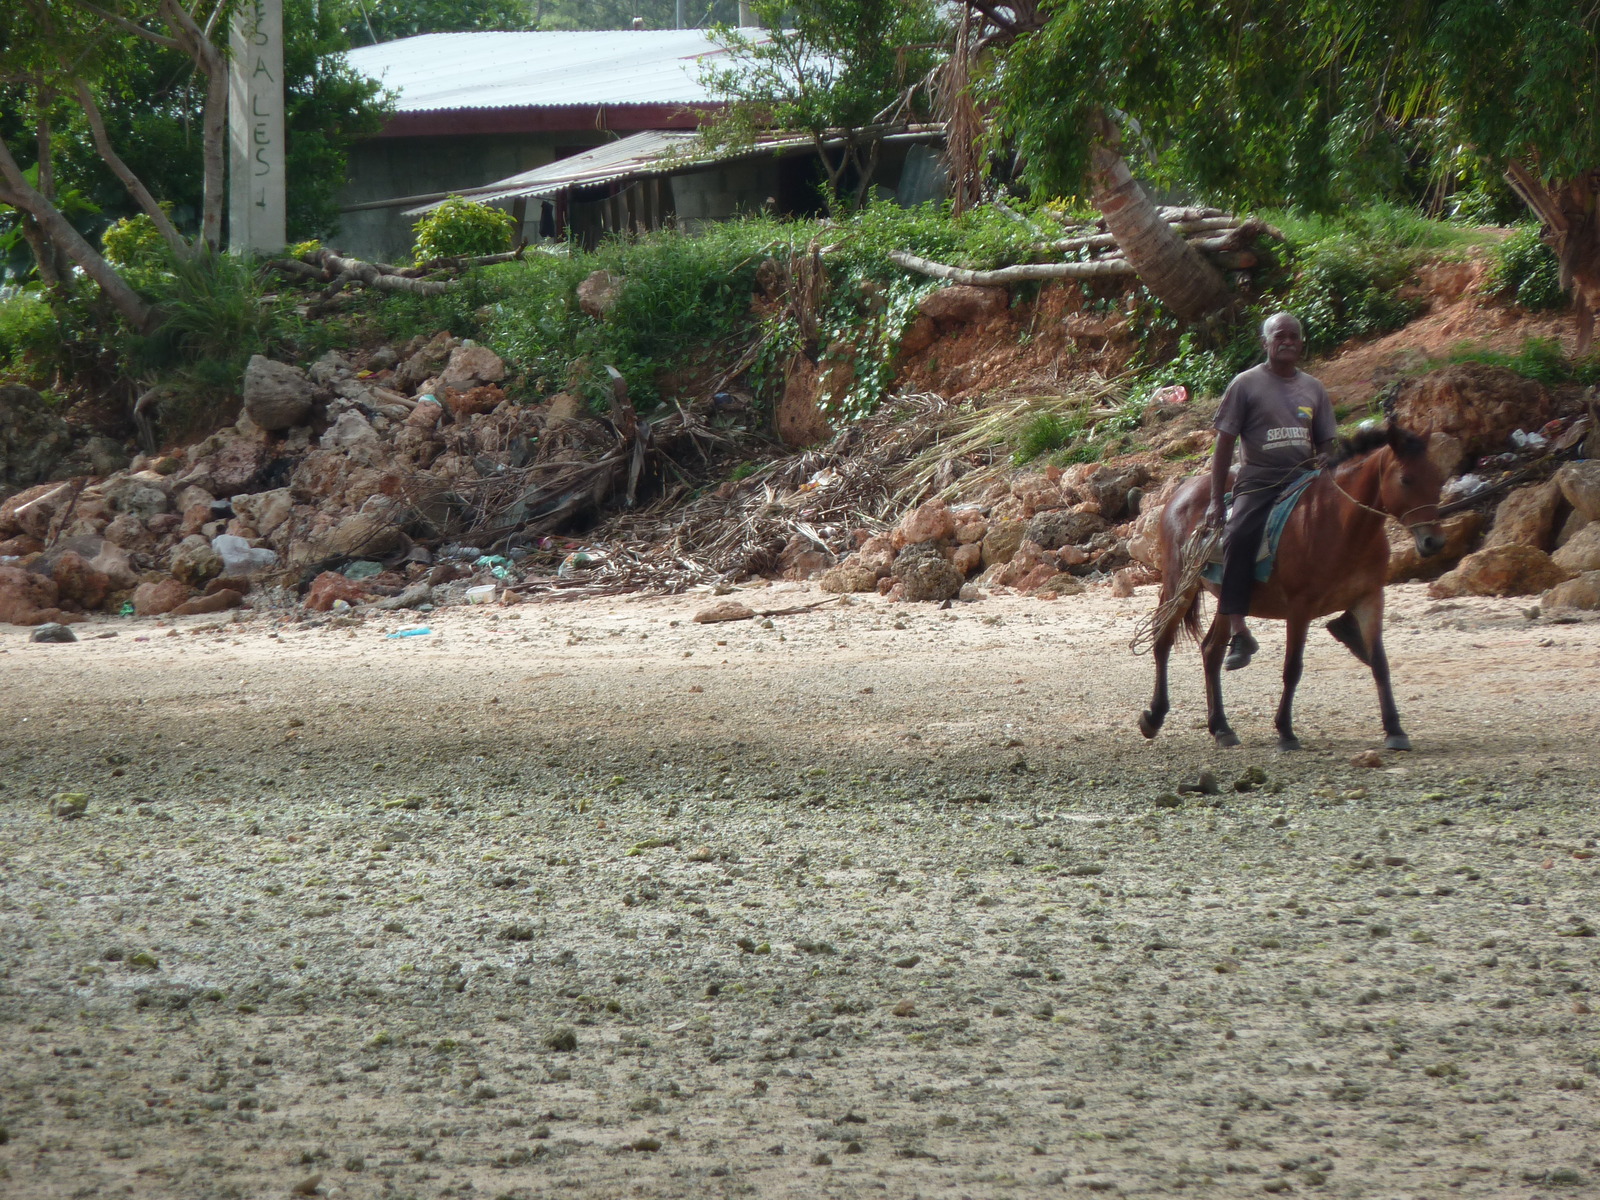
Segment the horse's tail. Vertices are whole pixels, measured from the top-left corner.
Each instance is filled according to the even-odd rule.
[[[1203,585],[1202,572],[1220,537],[1220,532],[1196,527],[1175,553],[1170,545],[1164,553],[1162,599],[1156,610],[1136,632],[1130,647],[1137,653],[1176,638],[1181,631],[1197,643],[1202,639],[1200,597]]]

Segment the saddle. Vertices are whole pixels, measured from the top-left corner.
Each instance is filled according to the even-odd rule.
[[[1301,472],[1293,478],[1270,510],[1258,551],[1254,575],[1257,582],[1264,582],[1269,579],[1273,570],[1278,546],[1290,515],[1312,481],[1321,472],[1309,469]],[[1222,579],[1223,550],[1220,540],[1202,571],[1202,577],[1207,581],[1220,586]],[[1231,519],[1233,495],[1230,491],[1224,498],[1226,516]]]

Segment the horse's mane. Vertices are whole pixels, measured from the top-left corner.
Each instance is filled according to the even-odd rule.
[[[1425,452],[1427,443],[1420,435],[1393,424],[1358,429],[1352,436],[1339,439],[1338,445],[1329,456],[1329,464],[1333,467],[1386,446],[1391,447],[1399,456],[1409,458]]]

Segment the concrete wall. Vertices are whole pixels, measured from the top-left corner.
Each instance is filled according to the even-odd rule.
[[[447,138],[379,138],[360,143],[351,149],[346,184],[340,198],[341,207],[479,186],[537,167],[598,143],[599,139],[574,133],[473,135]],[[329,243],[354,257],[391,262],[409,254],[414,240],[411,226],[417,218],[402,215],[407,205],[342,212],[340,231]],[[537,234],[538,206],[534,203],[529,220]]]

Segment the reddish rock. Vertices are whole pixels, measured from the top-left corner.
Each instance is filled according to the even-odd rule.
[[[1541,595],[1541,606],[1548,608],[1569,608],[1589,610],[1600,610],[1600,570],[1585,572],[1575,578],[1557,585]]]
[[[269,461],[269,448],[261,442],[238,436],[229,437],[221,447],[199,459],[181,478],[183,483],[198,485],[217,498],[229,498],[247,490]]]
[[[752,619],[756,615],[753,609],[739,601],[725,600],[716,603],[696,613],[692,619],[694,623],[717,623]]]
[[[182,511],[178,531],[181,536],[185,537],[199,533],[203,526],[210,522],[213,518],[210,502],[191,505]]]
[[[7,557],[22,557],[42,552],[44,548],[43,542],[36,538],[23,534],[19,534],[0,542],[0,556]]]
[[[1552,554],[1553,561],[1563,568],[1580,574],[1600,570],[1600,523],[1590,523],[1584,527],[1563,546]]]
[[[1493,525],[1484,541],[1484,549],[1499,545],[1518,544],[1548,551],[1551,547],[1556,514],[1563,501],[1562,493],[1554,479],[1542,483],[1519,488],[1508,494],[1496,507]]]
[[[352,604],[362,603],[372,598],[363,583],[351,580],[335,572],[323,572],[313,580],[305,602],[305,608],[315,611],[329,611],[339,599]]]
[[[798,581],[811,579],[834,564],[835,559],[833,555],[822,550],[810,539],[800,534],[795,534],[779,554],[778,569],[784,579]]]
[[[31,626],[61,619],[60,610],[57,606],[58,592],[56,583],[47,576],[15,566],[0,566],[0,623]]]
[[[60,604],[90,611],[101,608],[111,588],[111,581],[108,575],[94,566],[81,554],[70,550],[58,556],[50,574],[56,585]]]
[[[197,615],[221,612],[239,606],[243,601],[243,595],[239,592],[226,587],[199,597],[193,597],[174,607],[170,615],[179,616]]]
[[[931,500],[924,503],[903,518],[893,532],[892,540],[895,547],[900,548],[927,543],[953,540],[955,536],[955,522],[947,504],[940,500]]]
[[[620,298],[623,278],[608,271],[597,270],[580,282],[576,290],[577,300],[581,311],[596,319],[605,319]]]
[[[1556,564],[1547,553],[1532,547],[1515,545],[1501,545],[1469,555],[1455,568],[1430,585],[1429,594],[1437,599],[1463,595],[1491,595],[1500,596],[1525,595],[1541,592],[1571,578],[1573,573]]]
[[[430,430],[436,427],[443,413],[443,407],[434,400],[425,400],[419,402],[412,410],[404,423],[407,427]]]
[[[136,614],[140,616],[154,616],[169,613],[189,598],[189,589],[177,579],[170,579],[141,583],[134,591],[132,600]]]
[[[252,588],[252,583],[248,578],[233,576],[222,576],[209,580],[204,589],[204,594],[209,596],[221,591],[228,590],[236,592],[242,596],[250,592]]]
[[[775,414],[776,432],[785,445],[797,448],[826,441],[833,433],[819,401],[822,385],[817,367],[803,354],[794,357],[788,370],[783,393],[779,399]],[[552,399],[552,416],[556,410]]]
[[[983,555],[981,545],[974,543],[960,544],[955,548],[951,558],[952,565],[965,576],[969,576],[981,568]]]
[[[898,354],[902,359],[917,355],[928,349],[938,337],[939,331],[938,323],[931,317],[924,315],[919,315],[902,336],[898,348]]]
[[[1037,583],[1030,583],[1023,589],[1045,598],[1056,598],[1081,594],[1086,590],[1085,585],[1072,575],[1062,572],[1057,572]]]
[[[1570,462],[1562,466],[1554,477],[1568,503],[1577,511],[1582,513],[1590,520],[1600,520],[1600,459],[1592,458],[1577,462]],[[3,527],[4,509],[0,507],[0,527]]]
[[[151,542],[151,536],[143,521],[133,514],[121,513],[112,519],[102,532],[106,540],[126,549],[144,548]]]
[[[1028,523],[1022,520],[1013,519],[992,521],[981,543],[982,559],[985,567],[1009,563],[1016,554],[1025,536]]]
[[[475,390],[483,385],[497,383],[506,377],[505,363],[491,350],[483,345],[461,344],[452,351],[444,368],[438,376],[438,387],[462,391]]]
[[[491,412],[505,400],[505,394],[498,385],[488,384],[461,391],[441,387],[442,396],[452,411],[459,417]]]
[[[1502,367],[1470,362],[1449,365],[1403,384],[1393,413],[1397,422],[1420,434],[1443,433],[1462,439],[1464,454],[1472,457],[1504,450],[1512,430],[1536,428],[1548,420],[1553,410],[1550,395],[1541,384]]]
[[[52,519],[71,500],[72,490],[70,484],[51,482],[26,489],[0,503],[0,536],[9,537],[21,534],[40,539],[47,537]]]
[[[886,573],[865,566],[856,555],[852,555],[823,573],[819,582],[821,590],[831,593],[846,593],[871,592],[877,589],[880,579],[886,578]]]
[[[180,517],[176,513],[164,512],[153,515],[144,523],[147,531],[157,539],[165,538],[176,531],[180,523]]]
[[[945,326],[956,326],[971,323],[996,314],[1005,312],[1009,305],[1009,296],[1004,288],[985,287],[959,284],[955,284],[938,289],[924,297],[918,306],[920,313]]]

